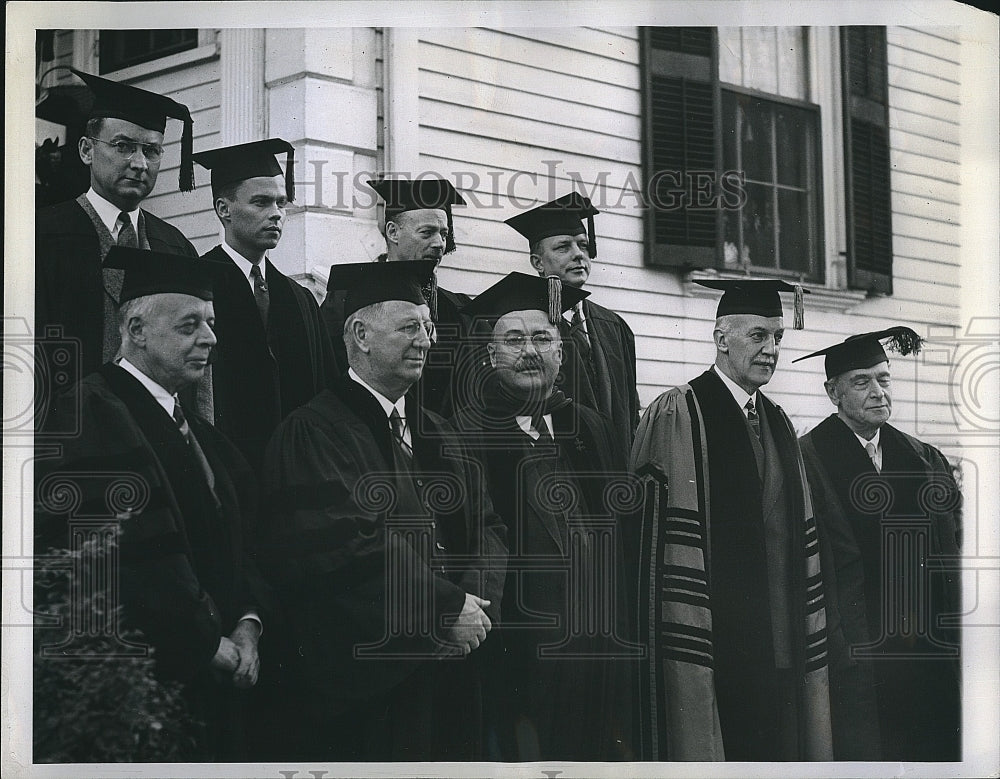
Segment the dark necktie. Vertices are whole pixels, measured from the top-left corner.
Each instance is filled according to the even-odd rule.
[[[592,351],[590,341],[584,325],[580,303],[573,310],[571,322],[571,336],[579,351],[582,358],[589,364],[592,358]]]
[[[754,402],[752,396],[747,402],[744,408],[747,410],[747,420],[749,423],[758,440],[761,440],[761,429],[759,417],[756,411]]]
[[[178,399],[174,397],[174,403],[173,418],[178,427],[181,434],[185,441],[189,446],[205,477],[207,485],[218,509],[222,505],[215,490],[215,480],[214,473],[199,443],[190,428]]]
[[[135,248],[139,248],[138,236],[129,216],[126,212],[120,212],[116,222],[120,227],[116,241],[116,245],[122,247]]]
[[[263,324],[266,330],[268,321],[269,301],[269,292],[258,263],[251,267],[250,276],[253,283],[255,301]]]
[[[407,461],[412,460],[412,449],[406,442],[404,436],[405,428],[405,424],[395,406],[389,416],[390,425],[394,442],[397,447],[406,457]]]

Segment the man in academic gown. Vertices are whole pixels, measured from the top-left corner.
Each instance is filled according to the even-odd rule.
[[[498,736],[501,760],[622,760],[632,756],[629,647],[625,643],[624,575],[614,517],[606,498],[615,476],[625,469],[611,445],[607,421],[599,413],[576,403],[553,386],[562,360],[558,312],[570,309],[589,294],[551,278],[512,273],[474,299],[467,310],[470,316],[482,316],[492,325],[492,339],[486,347],[491,368],[479,401],[459,411],[454,423],[485,470],[494,504],[508,529],[510,556],[497,638],[483,654],[492,724]]]
[[[962,613],[959,570],[961,497],[948,462],[940,451],[888,424],[892,407],[891,371],[882,340],[904,355],[920,349],[921,338],[909,327],[896,327],[852,337],[800,359],[825,355],[826,391],[837,411],[800,439],[819,527],[832,549],[833,565],[823,567],[828,593],[836,602],[848,650],[843,662],[830,667],[835,751],[837,759],[911,761],[957,761],[961,759],[960,655],[958,617]]]
[[[600,412],[609,418],[614,443],[623,459],[629,455],[639,418],[639,403],[636,378],[635,337],[627,324],[618,314],[588,299],[581,301],[560,321],[564,358],[558,386],[574,400]],[[542,276],[556,275],[571,286],[583,288],[590,276],[592,260],[598,257],[593,217],[599,212],[587,197],[573,192],[511,218],[505,221],[529,241],[531,266]]]
[[[278,138],[196,153],[193,159],[210,170],[215,211],[225,230],[224,241],[202,256],[212,264],[218,344],[214,352],[212,389],[214,400],[214,424],[239,447],[257,474],[262,477],[264,449],[278,423],[291,411],[307,402],[335,378],[334,355],[315,300],[309,291],[279,271],[266,254],[280,243],[288,202],[294,199],[293,146]],[[285,179],[274,154],[287,153]]]
[[[375,262],[389,262],[423,260],[440,264],[444,256],[455,251],[452,205],[465,205],[464,199],[448,180],[422,177],[419,181],[384,179],[367,182],[384,203],[384,235],[387,250]],[[477,367],[470,359],[468,326],[460,311],[470,299],[468,295],[453,292],[438,286],[436,274],[427,282],[427,298],[436,330],[435,347],[419,381],[413,388],[422,406],[447,418],[456,408],[456,398],[469,392],[468,386],[478,375]],[[346,372],[347,364],[344,342],[344,299],[346,292],[336,287],[336,275],[331,273],[321,311],[340,369]]]
[[[451,426],[407,392],[422,373],[435,332],[421,288],[432,278],[434,261],[366,263],[334,266],[336,288],[344,289],[349,373],[281,422],[267,450],[265,473],[272,508],[261,551],[266,571],[279,593],[296,651],[297,691],[289,694],[300,740],[288,745],[291,758],[317,760],[475,760],[481,755],[481,693],[477,668],[466,656],[486,640],[501,602],[506,556],[505,533],[477,469],[471,467],[464,445]]]
[[[85,377],[76,390],[62,395],[56,416],[67,418],[59,429],[77,431],[59,440],[62,455],[55,461],[40,459],[39,504],[47,510],[36,517],[36,550],[68,546],[75,522],[105,515],[120,528],[118,583],[125,625],[139,630],[153,652],[158,675],[182,681],[193,714],[207,725],[191,760],[245,760],[239,740],[241,705],[232,690],[255,685],[259,667],[257,644],[261,629],[260,607],[267,593],[246,557],[242,526],[257,511],[255,481],[244,458],[222,435],[178,399],[178,391],[200,379],[214,344],[211,281],[204,264],[194,258],[116,247],[108,253],[108,266],[124,270],[121,292],[122,358]],[[77,496],[77,503],[58,500],[68,489]]]
[[[825,612],[818,540],[796,436],[787,415],[759,391],[773,376],[784,329],[779,292],[794,289],[782,281],[742,280],[697,282],[723,291],[715,326],[716,364],[691,382],[662,394],[644,413],[633,448],[631,467],[646,483],[639,543],[630,547],[630,559],[638,561],[638,621],[640,641],[648,646],[648,661],[640,678],[642,757],[660,760],[825,760],[831,758]]]
[[[60,338],[79,341],[68,352],[39,349],[37,370],[45,393],[36,413],[37,426],[41,429],[56,392],[115,358],[120,342],[116,318],[121,282],[121,270],[101,268],[109,248],[116,245],[193,256],[198,253],[180,231],[140,207],[154,187],[162,160],[164,133],[167,117],[184,121],[180,174],[180,190],[190,191],[193,180],[190,158],[192,119],[186,106],[160,95],[74,70],[93,92],[94,100],[84,137],[79,142],[79,155],[90,172],[90,189],[75,199],[41,209],[36,212],[35,334],[44,338],[47,328],[62,328]]]

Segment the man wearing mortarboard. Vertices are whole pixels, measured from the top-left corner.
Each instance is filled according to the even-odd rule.
[[[214,209],[226,232],[222,243],[202,256],[212,264],[215,300],[217,346],[213,366],[214,423],[237,445],[260,476],[262,472],[264,450],[277,424],[293,409],[307,402],[336,377],[331,346],[313,294],[278,270],[268,255],[280,242],[288,205],[294,198],[293,147],[283,139],[275,138],[196,153],[193,160],[210,170]],[[284,178],[274,155],[287,154]]]
[[[854,336],[799,359],[825,356],[826,393],[837,410],[800,440],[820,531],[829,542],[835,564],[824,568],[828,596],[836,604],[848,653],[846,662],[830,666],[835,758],[848,760],[957,761],[961,759],[960,655],[958,617],[962,613],[959,571],[961,497],[948,462],[939,450],[887,424],[892,410],[891,371],[884,343],[903,356],[920,350],[922,339],[909,327],[898,326]]]
[[[639,424],[630,467],[645,483],[645,507],[635,529],[640,537],[626,546],[631,564],[637,566],[639,640],[648,647],[648,659],[639,682],[642,757],[660,760],[780,761],[832,759],[825,614],[818,537],[797,439],[788,416],[759,390],[773,378],[784,328],[779,292],[796,291],[796,327],[802,327],[800,290],[782,281],[741,279],[697,282],[723,291],[714,328],[715,365],[687,384],[667,391],[650,405]]]
[[[486,641],[502,595],[506,552],[504,528],[492,505],[479,470],[471,466],[465,446],[451,425],[407,391],[420,379],[436,334],[424,290],[433,278],[435,259],[393,263],[336,264],[331,271],[334,288],[344,290],[344,334],[349,372],[279,424],[265,455],[265,484],[272,508],[261,546],[262,565],[278,591],[295,652],[290,670],[295,685],[289,693],[299,742],[289,742],[286,760],[474,760],[482,757],[479,664],[466,657]]]
[[[385,262],[424,260],[440,265],[444,257],[456,250],[452,210],[453,205],[465,205],[464,199],[449,181],[437,178],[421,177],[416,180],[398,179],[380,179],[367,182],[383,201],[385,252],[375,260]],[[474,381],[474,371],[462,369],[465,362],[463,349],[468,343],[468,332],[461,311],[470,298],[466,294],[452,292],[438,286],[436,272],[427,283],[426,297],[436,329],[436,339],[434,355],[414,389],[420,396],[421,405],[446,417],[453,413],[455,406],[456,383]],[[346,371],[343,301],[345,292],[334,287],[335,275],[331,273],[326,296],[320,308],[340,367]]]
[[[548,278],[513,272],[476,297],[466,308],[467,315],[487,320],[492,334],[485,348],[491,368],[474,402],[459,411],[453,422],[486,473],[493,504],[507,527],[510,555],[497,635],[483,650],[489,718],[500,752],[490,758],[508,761],[601,761],[632,759],[630,672],[624,639],[627,635],[624,572],[619,556],[621,548],[608,495],[626,465],[611,444],[609,423],[603,415],[574,401],[554,386],[563,348],[559,330],[560,316],[589,294],[552,276]]]
[[[45,352],[39,352],[43,362],[37,369],[47,380],[45,404],[50,401],[61,374],[75,381],[116,357],[120,339],[115,317],[121,285],[121,270],[101,267],[108,250],[115,245],[197,257],[196,250],[180,231],[140,207],[155,185],[164,154],[164,133],[168,117],[183,121],[180,156],[180,190],[191,191],[193,181],[191,156],[192,122],[188,108],[164,96],[74,70],[90,89],[94,96],[85,134],[79,141],[79,155],[90,172],[90,190],[73,200],[53,205],[36,212],[35,334],[42,338],[47,327],[62,327],[61,338],[79,340],[79,355],[71,355],[70,362],[50,363]],[[40,404],[35,424],[43,425],[45,409]]]
[[[628,324],[616,313],[596,303],[591,298],[578,302],[571,312],[567,312],[560,323],[564,347],[564,363],[558,384],[571,398],[604,414],[611,420],[613,440],[623,458],[628,458],[639,417],[639,403],[636,380],[635,337]],[[576,192],[572,192],[509,219],[505,222],[528,240],[531,265],[540,276],[556,275],[571,286],[582,288],[589,280],[593,261],[597,256],[597,240],[594,230],[594,216],[599,213],[588,198]]]
[[[60,395],[55,412],[58,430],[70,431],[61,439],[58,459],[41,461],[35,548],[40,556],[48,546],[68,547],[75,520],[108,518],[104,529],[118,535],[114,592],[120,596],[124,626],[140,630],[143,643],[151,647],[157,676],[181,682],[194,719],[205,724],[187,758],[193,761],[238,760],[247,758],[240,741],[242,706],[233,688],[249,688],[257,682],[259,663],[257,644],[261,629],[261,609],[270,607],[268,593],[249,558],[243,528],[253,526],[257,493],[254,475],[238,450],[178,395],[202,378],[215,342],[211,279],[207,265],[197,258],[122,247],[111,247],[106,263],[123,271],[120,302],[121,357],[85,377],[76,389]],[[78,502],[52,500],[59,488],[72,490]],[[88,625],[101,620],[101,614],[84,615]]]

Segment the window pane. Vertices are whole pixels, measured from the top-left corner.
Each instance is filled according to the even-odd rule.
[[[808,197],[806,193],[779,189],[778,196],[779,218],[779,268],[809,273],[810,269],[810,252],[808,212]]]
[[[745,96],[738,96],[739,109],[736,113],[737,131],[740,137],[741,164],[748,181],[772,182],[772,144],[770,111],[763,101]]]
[[[773,187],[755,184],[748,184],[746,189],[747,199],[745,206],[740,212],[724,212],[725,241],[739,247],[740,241],[739,231],[742,227],[742,248],[739,253],[740,262],[760,266],[774,266],[774,226]]]
[[[776,146],[778,183],[802,187],[807,185],[807,173],[809,162],[809,146],[806,142],[806,117],[803,111],[787,106],[775,105],[777,141]]]

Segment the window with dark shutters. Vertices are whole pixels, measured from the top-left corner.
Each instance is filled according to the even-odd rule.
[[[198,47],[198,29],[157,29],[155,30],[101,30],[99,35],[100,73],[107,73]]]
[[[854,26],[841,28],[841,57],[844,99],[844,141],[847,217],[847,253],[848,283],[851,288],[886,294],[892,294],[892,239],[886,37],[886,28]]]
[[[717,34],[715,28],[695,27],[641,27],[645,56],[644,113],[646,138],[644,144],[647,190],[652,205],[648,212],[649,264],[665,266],[714,267],[717,260],[718,211],[715,172],[719,169],[720,151],[718,127],[719,93],[717,58]]]

